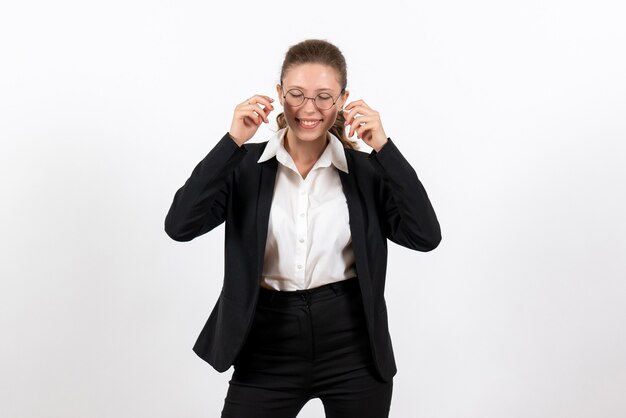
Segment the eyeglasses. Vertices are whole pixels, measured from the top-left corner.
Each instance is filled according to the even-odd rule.
[[[283,96],[289,106],[293,107],[297,107],[303,104],[306,99],[312,99],[316,107],[320,110],[327,110],[334,106],[334,105],[344,91],[346,89],[342,89],[338,97],[335,100],[329,93],[320,93],[315,97],[306,97],[302,91],[298,89],[291,89],[287,92]],[[282,90],[282,84],[281,87]]]

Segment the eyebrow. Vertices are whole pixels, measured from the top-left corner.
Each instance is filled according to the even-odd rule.
[[[314,91],[316,92],[325,90],[332,91],[334,90],[330,88],[329,88],[321,88]],[[306,90],[302,87],[297,85],[291,85],[293,86],[289,86],[289,88],[298,88],[302,90]]]

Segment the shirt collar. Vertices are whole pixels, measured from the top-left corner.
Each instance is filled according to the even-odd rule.
[[[282,128],[277,131],[269,140],[264,150],[257,163],[261,163],[270,159],[275,156],[279,162],[297,172],[296,166],[291,157],[284,147],[284,139],[287,128]],[[348,168],[343,143],[333,134],[329,130],[330,141],[314,166],[313,169],[317,167],[324,167],[328,166],[332,163],[336,168],[348,173]]]

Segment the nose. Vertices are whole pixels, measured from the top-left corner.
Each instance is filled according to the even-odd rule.
[[[305,98],[305,101],[303,105],[303,110],[317,112],[318,110],[314,103],[315,99],[316,98]]]

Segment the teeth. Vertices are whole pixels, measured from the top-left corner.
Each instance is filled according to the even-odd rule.
[[[320,121],[305,121],[301,120],[301,123],[304,125],[308,126],[312,126],[318,123]]]

